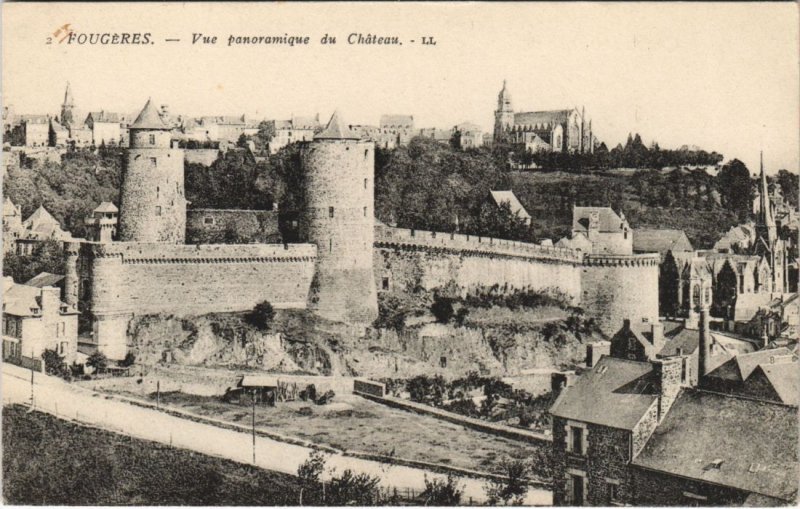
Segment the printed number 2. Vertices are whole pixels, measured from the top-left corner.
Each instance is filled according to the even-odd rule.
[[[48,45],[52,44],[52,37],[47,37],[47,41],[46,44]]]

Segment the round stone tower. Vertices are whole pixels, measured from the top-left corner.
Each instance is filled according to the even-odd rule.
[[[302,158],[306,179],[306,204],[304,228],[309,242],[317,245],[318,251],[316,271],[309,295],[309,309],[330,320],[359,324],[372,322],[377,316],[377,297],[373,267],[374,223],[374,143],[363,141],[343,122],[337,112],[333,114],[326,128],[302,149]]]
[[[184,194],[184,155],[182,150],[170,148],[170,128],[162,120],[152,103],[149,99],[135,121],[130,127],[129,146],[123,165],[119,220],[119,237],[121,241],[144,242],[185,243],[186,200]]]

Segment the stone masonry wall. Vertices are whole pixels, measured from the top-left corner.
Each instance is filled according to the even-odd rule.
[[[102,244],[84,243],[80,254],[87,261],[77,265],[89,273],[79,275],[80,283],[89,282],[90,288],[78,291],[83,298],[82,308],[90,311],[95,323],[95,340],[117,352],[125,343],[122,334],[131,315],[155,314],[196,315],[214,312],[242,311],[252,309],[259,301],[268,300],[275,308],[305,308],[314,269],[316,246],[306,244],[284,245],[251,244],[247,245],[177,245],[126,243]]]
[[[638,323],[644,318],[654,323],[658,318],[658,266],[659,258],[657,254],[624,256],[602,255],[589,255],[585,258],[581,276],[582,297],[581,306],[598,319],[601,330],[608,335],[612,335],[622,327],[624,319],[630,319],[632,323]]]
[[[710,484],[632,466],[631,468],[635,494],[633,503],[640,506],[689,506],[693,505],[706,506],[742,506],[749,493],[734,489]],[[705,500],[689,497],[687,493],[705,497]]]
[[[188,209],[187,213],[186,230],[186,242],[192,244],[205,244],[230,243],[234,240],[236,244],[246,243],[280,243],[281,239],[278,223],[278,215],[276,211],[253,210],[193,209]],[[236,238],[227,238],[232,234]]]

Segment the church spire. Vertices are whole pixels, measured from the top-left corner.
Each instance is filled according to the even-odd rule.
[[[774,240],[776,236],[776,226],[772,212],[766,175],[763,163],[763,150],[760,155],[760,204],[759,221],[766,229],[767,236],[770,242]]]
[[[64,98],[64,101],[61,107],[60,121],[62,125],[66,126],[72,124],[74,119],[73,116],[74,102],[71,90],[71,86],[69,82],[67,82],[66,87]]]

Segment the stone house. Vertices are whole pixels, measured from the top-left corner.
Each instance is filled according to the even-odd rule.
[[[680,390],[681,363],[671,359],[643,362],[604,356],[571,386],[564,389],[550,410],[553,420],[553,501],[556,506],[615,505],[632,503],[634,496],[629,464],[642,448],[660,420],[666,413]]]
[[[11,277],[4,277],[3,315],[2,319],[3,337],[3,360],[35,369],[42,369],[41,355],[47,349],[54,350],[64,357],[67,363],[72,363],[76,359],[77,345],[78,311],[61,301],[59,287],[38,287],[16,284]]]
[[[319,114],[313,117],[295,116],[288,120],[275,120],[271,121],[274,127],[274,134],[272,139],[269,143],[269,150],[270,154],[275,154],[282,148],[296,142],[304,142],[313,140],[314,134],[322,128],[319,121]]]
[[[694,389],[684,389],[639,454],[633,460],[631,470],[635,495],[632,503],[645,506],[772,506],[793,505],[797,502],[798,458],[797,407]]]
[[[692,252],[694,248],[683,230],[671,229],[658,229],[638,228],[633,231],[633,253],[645,253],[656,252],[660,254],[663,258],[668,251],[677,252]]]
[[[116,113],[104,111],[98,112],[91,112],[88,114],[84,124],[91,131],[92,137],[92,141],[95,146],[106,145],[119,145],[121,137],[121,117]]]
[[[581,207],[575,206],[573,210],[572,237],[579,235],[585,236],[593,245],[592,254],[629,255],[633,253],[633,233],[623,213],[618,214],[609,207]]]
[[[16,128],[17,132],[16,140],[21,140],[23,146],[30,147],[43,147],[48,146],[50,137],[50,118],[46,115],[21,115],[19,118],[19,123]]]

